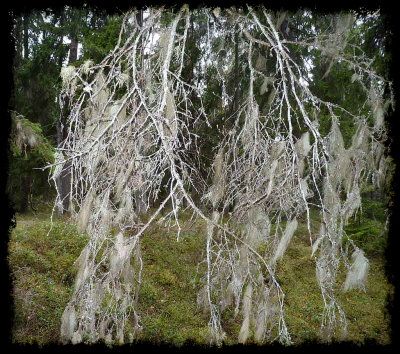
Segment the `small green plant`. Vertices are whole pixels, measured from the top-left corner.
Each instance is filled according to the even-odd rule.
[[[385,227],[385,223],[375,220],[371,219],[367,219],[360,223],[355,221],[344,227],[348,237],[352,239],[357,245],[359,247],[365,251],[369,256],[374,256],[378,255],[382,256],[385,250],[387,242],[387,231]]]

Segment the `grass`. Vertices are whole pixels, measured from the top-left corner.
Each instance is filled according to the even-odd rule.
[[[34,343],[43,344],[57,342],[60,334],[60,321],[63,310],[72,294],[72,286],[74,279],[73,263],[87,241],[87,237],[78,233],[75,226],[61,220],[54,221],[52,229],[48,213],[42,213],[36,216],[18,216],[16,228],[12,231],[9,244],[9,253],[8,257],[11,275],[13,280],[14,317],[13,326],[13,342],[24,344]]]
[[[203,222],[198,222],[189,229],[187,223],[181,232],[180,241],[177,242],[176,233],[166,230],[163,225],[157,224],[152,225],[142,242],[143,274],[143,280],[139,296],[139,312],[141,316],[143,330],[141,340],[156,344],[167,343],[177,346],[187,343],[198,344],[204,344],[206,340],[208,319],[197,312],[196,294],[200,287],[202,274],[197,274],[197,264],[203,259],[200,250],[204,248],[205,241],[204,234],[204,226]]]
[[[285,300],[286,307],[285,311],[288,329],[291,334],[292,340],[297,344],[307,341],[320,341],[320,335],[321,317],[324,305],[315,277],[315,262],[310,258],[311,248],[301,236],[297,235],[288,249],[280,266],[279,272],[281,275],[279,280],[286,295]],[[339,270],[336,284],[338,302],[346,314],[348,323],[347,334],[344,340],[353,342],[361,345],[370,339],[381,345],[390,344],[390,331],[388,315],[386,311],[386,304],[387,296],[394,290],[386,278],[382,259],[369,257],[370,269],[365,292],[361,290],[342,291],[342,285],[345,280],[346,274],[342,266]],[[337,332],[333,339],[339,341],[341,340],[341,334]]]
[[[14,287],[13,294],[15,315],[12,330],[13,342],[22,344],[29,343],[45,344],[58,342],[61,315],[73,291],[74,273],[73,264],[87,240],[86,236],[78,233],[75,226],[62,219],[55,220],[51,231],[47,237],[50,226],[49,211],[44,211],[36,215],[16,216],[16,227],[11,234],[8,257]],[[192,224],[185,214],[180,240],[176,241],[176,233],[157,223],[151,225],[142,238],[141,251],[143,262],[143,279],[139,297],[138,310],[141,319],[142,331],[139,336],[140,341],[154,344],[167,343],[174,346],[180,346],[186,344],[207,345],[208,316],[197,310],[196,295],[203,284],[198,265],[205,257],[205,224],[201,219]],[[314,261],[310,258],[311,250],[308,239],[306,224],[299,219],[299,226],[290,245],[278,267],[278,279],[285,293],[285,316],[288,329],[295,344],[311,340],[321,340],[319,335],[323,302],[316,282]],[[393,291],[384,274],[384,261],[381,256],[370,256],[370,273],[365,291],[340,292],[340,287],[345,278],[344,269],[340,270],[337,283],[339,302],[346,314],[348,321],[347,340],[360,344],[373,339],[379,344],[390,344],[390,329],[385,307],[387,297]],[[234,318],[232,309],[227,309],[222,316],[224,329],[227,334],[226,344],[236,344],[241,322],[240,317]],[[311,225],[311,233],[318,233],[319,224],[314,220]]]

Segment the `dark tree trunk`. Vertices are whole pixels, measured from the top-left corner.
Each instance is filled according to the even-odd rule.
[[[23,55],[22,52],[23,52],[22,48],[23,44],[22,45],[23,39],[23,27],[22,18],[17,18],[15,23],[14,32],[15,43],[16,57],[16,61],[18,62],[14,65],[17,67]]]
[[[22,179],[22,199],[21,203],[20,212],[24,214],[28,212],[29,198],[31,186],[30,178],[29,174],[25,174]]]
[[[74,63],[77,59],[78,49],[78,40],[75,38],[74,37],[71,41],[70,45],[69,54],[69,64],[70,64]]]
[[[140,27],[142,27],[143,23],[143,10],[139,10],[137,14],[136,15],[136,19],[139,26]]]

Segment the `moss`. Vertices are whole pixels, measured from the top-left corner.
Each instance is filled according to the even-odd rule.
[[[293,341],[297,344],[307,341],[322,341],[320,334],[321,317],[324,305],[315,276],[315,263],[310,257],[312,248],[303,244],[300,239],[294,239],[284,258],[278,265],[277,272],[283,290],[285,294],[285,306],[286,322]],[[346,340],[358,343],[362,343],[369,339],[376,340],[378,344],[390,344],[390,333],[389,320],[385,317],[386,311],[386,299],[392,288],[388,283],[382,265],[383,259],[370,259],[370,271],[365,292],[361,290],[354,290],[347,292],[342,292],[342,287],[346,274],[344,267],[340,267],[335,285],[336,289],[338,302],[346,314],[348,324]],[[341,341],[340,333],[337,333],[334,339]]]
[[[192,228],[188,228],[189,223],[184,223],[179,242],[177,241],[175,229],[168,230],[159,224],[152,225],[142,240],[143,270],[143,281],[139,296],[139,313],[141,314],[143,331],[140,340],[155,343],[169,343],[175,346],[182,346],[186,343],[205,343],[208,319],[200,317],[197,312],[196,299],[196,293],[199,287],[198,277],[202,276],[197,274],[197,264],[200,259],[199,250],[203,249],[204,235],[201,222]]]
[[[138,309],[142,331],[136,334],[135,340],[157,344],[166,343],[174,346],[195,345],[207,345],[208,324],[209,318],[197,310],[196,296],[201,286],[202,266],[198,264],[205,257],[205,225],[203,221],[189,222],[189,216],[184,215],[180,240],[176,241],[176,228],[169,229],[160,224],[152,224],[142,238],[143,275],[139,296]],[[13,341],[20,343],[34,343],[45,344],[58,341],[61,315],[72,293],[74,276],[72,265],[87,241],[87,237],[77,232],[74,226],[61,219],[55,221],[51,232],[47,235],[50,227],[49,214],[44,212],[40,215],[17,216],[17,226],[12,232],[9,247],[9,260],[14,283],[14,295],[15,315],[13,329]],[[288,329],[295,344],[313,340],[320,341],[320,329],[323,301],[315,277],[315,263],[310,257],[311,251],[306,223],[299,219],[299,226],[282,260],[277,263],[277,277],[285,294],[285,317]],[[340,269],[336,286],[338,293],[338,301],[347,315],[348,323],[347,339],[360,343],[369,340],[375,340],[380,344],[390,343],[390,327],[385,307],[388,294],[393,291],[384,274],[384,259],[375,256],[370,262],[370,272],[365,293],[357,290],[344,293],[340,291],[345,278],[345,268]],[[232,308],[227,308],[222,314],[222,326],[227,335],[225,345],[236,345],[241,323],[241,316],[234,317]],[[312,215],[311,226],[312,232],[319,230],[318,215]],[[129,328],[134,326],[133,317]]]
[[[72,286],[74,274],[72,268],[73,263],[88,239],[77,232],[74,226],[61,221],[55,221],[49,234],[50,227],[49,214],[44,217],[32,216],[17,217],[17,224],[10,237],[8,259],[13,280],[13,294],[15,314],[12,333],[13,341],[20,343],[37,343],[41,345],[58,341],[61,315],[72,293]]]

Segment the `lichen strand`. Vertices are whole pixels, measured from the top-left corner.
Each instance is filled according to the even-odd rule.
[[[304,83],[299,66],[304,62],[292,55],[279,28],[287,15],[270,13],[263,7],[241,11],[232,8],[216,12],[209,9],[191,10],[186,5],[173,14],[164,9],[151,9],[141,27],[137,26],[134,12],[126,14],[122,30],[129,33],[125,43],[120,43],[98,66],[86,61],[81,67],[62,69],[63,90],[72,103],[68,137],[58,150],[57,166],[70,165],[73,177],[70,193],[71,201],[81,209],[76,216],[80,231],[87,230],[89,241],[77,262],[78,272],[74,294],[64,312],[61,330],[62,341],[122,343],[131,338],[140,327],[136,304],[141,277],[140,239],[147,227],[157,219],[167,202],[171,205],[170,211],[160,217],[166,226],[176,226],[180,236],[179,212],[185,206],[207,223],[205,286],[198,295],[198,303],[209,316],[209,343],[219,344],[225,339],[220,314],[231,305],[242,320],[238,341],[244,343],[253,335],[257,342],[277,340],[288,345],[291,341],[284,315],[284,294],[278,280],[280,269],[300,218],[306,216],[310,234],[310,207],[320,209],[321,235],[312,245],[312,255],[316,265],[316,276],[324,302],[322,325],[328,340],[337,326],[346,329],[346,317],[336,299],[334,288],[339,265],[343,262],[349,268],[345,288],[362,288],[368,272],[368,261],[351,240],[343,247],[344,226],[361,206],[360,191],[372,174],[376,185],[382,186],[386,168],[383,143],[385,139],[383,85],[386,81],[374,73],[362,58],[345,56],[345,50],[349,44],[347,34],[354,24],[351,16],[333,17],[332,32],[318,34],[315,43],[293,42],[290,46],[311,46],[325,56],[329,64],[325,77],[337,60],[356,61],[347,68],[361,74],[351,80],[361,82],[371,117],[365,117],[319,98]],[[200,16],[207,29],[202,49],[203,66],[213,68],[223,96],[220,109],[230,115],[230,123],[218,129],[218,142],[211,167],[200,166],[192,151],[201,153],[197,127],[209,126],[215,114],[203,105],[204,88],[187,83],[182,73],[186,58],[188,27]],[[244,91],[238,99],[224,88],[229,76],[235,74],[234,53],[241,53],[243,67],[237,85]],[[356,129],[350,146],[346,149],[337,112],[345,113]],[[220,54],[213,50],[214,41],[223,40],[228,65],[220,65]],[[328,135],[317,125],[321,114],[330,128]],[[195,190],[201,195],[202,207],[190,194]],[[260,54],[259,45],[268,49],[268,59]],[[134,328],[126,328],[129,317],[134,318]],[[273,70],[266,71],[267,62],[275,62]],[[162,34],[157,40],[152,36],[155,28]],[[200,168],[209,168],[206,174],[200,172]],[[349,265],[349,251],[354,261]]]

